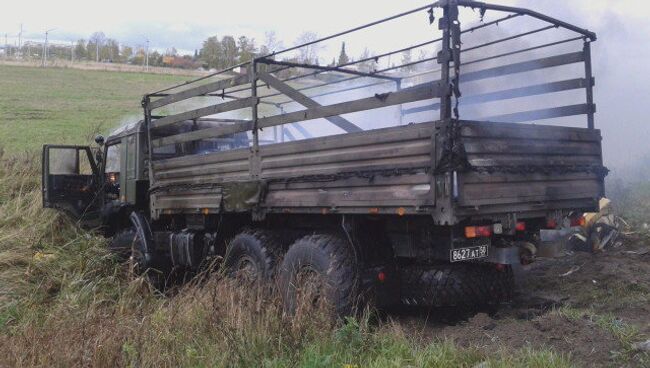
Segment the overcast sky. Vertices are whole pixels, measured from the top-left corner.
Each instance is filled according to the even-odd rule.
[[[162,50],[173,46],[181,50],[193,50],[199,48],[204,39],[212,35],[247,35],[262,43],[265,31],[274,30],[286,46],[291,46],[298,35],[307,30],[326,35],[426,4],[431,1],[411,0],[358,0],[298,1],[288,0],[244,1],[209,1],[187,0],[180,1],[116,0],[98,2],[85,0],[5,0],[0,3],[0,38],[9,33],[9,43],[14,43],[20,24],[24,24],[24,38],[42,40],[44,30],[56,28],[51,37],[54,41],[67,42],[87,37],[95,31],[103,31],[107,36],[132,46],[142,45],[149,38],[152,47]],[[596,80],[597,126],[604,130],[606,161],[617,165],[650,153],[650,123],[646,106],[650,97],[650,3],[644,0],[495,0],[496,3],[529,7],[597,32],[600,40],[594,44],[594,65]],[[383,46],[398,43],[408,34],[410,40],[425,39],[431,35],[415,34],[406,27],[400,32],[384,34],[370,33],[360,42],[350,42],[349,48],[351,56],[358,56],[364,46],[378,53]],[[413,23],[427,23],[425,19]],[[339,51],[330,49],[329,55]]]
[[[12,1],[6,0],[0,6],[0,35],[9,34],[10,39],[15,39],[21,23],[24,27],[24,36],[29,39],[42,39],[44,30],[55,28],[51,36],[53,40],[70,42],[82,38],[86,38],[95,31],[103,31],[107,36],[132,45],[141,44],[146,38],[150,39],[152,46],[161,49],[173,46],[179,49],[193,50],[199,47],[203,39],[211,35],[244,34],[262,41],[266,30],[275,30],[285,42],[291,44],[298,34],[305,30],[311,30],[323,35],[429,3],[421,0],[380,1],[376,0],[353,0],[303,1],[288,0],[258,1],[210,1],[188,0],[179,1],[119,0],[104,1],[70,0],[30,0]],[[575,0],[571,2],[570,9],[566,9],[566,1],[554,0],[501,0],[497,3],[542,7],[559,17],[568,12],[579,12],[588,24],[597,27],[603,20],[603,15],[608,13],[627,16],[641,20],[649,15],[647,2],[643,0]],[[616,7],[607,6],[616,2]],[[639,12],[639,6],[645,9]]]

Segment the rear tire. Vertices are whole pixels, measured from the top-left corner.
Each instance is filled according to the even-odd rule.
[[[457,263],[431,266],[411,266],[401,270],[401,298],[403,304],[413,306],[438,307],[448,307],[453,306],[466,307],[497,304],[511,300],[514,287],[514,280],[512,268],[508,266],[498,271],[495,264]]]
[[[305,282],[314,281],[313,277],[305,281],[303,275],[310,273],[318,276],[318,285],[323,287],[317,291],[319,297],[324,296],[327,302],[331,304],[337,316],[343,317],[351,314],[356,301],[357,285],[358,280],[354,255],[348,242],[334,235],[311,235],[299,239],[291,246],[285,256],[280,268],[279,285],[282,294],[285,310],[290,314],[295,314],[298,305],[301,289],[306,288]]]
[[[227,249],[224,263],[224,267],[226,271],[230,276],[243,278],[252,281],[269,281],[274,275],[278,259],[278,252],[280,247],[274,236],[270,232],[263,230],[245,230],[233,238],[229,244]]]

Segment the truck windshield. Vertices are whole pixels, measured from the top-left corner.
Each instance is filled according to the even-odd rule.
[[[114,172],[120,172],[120,149],[119,144],[115,144],[107,147],[105,173]]]

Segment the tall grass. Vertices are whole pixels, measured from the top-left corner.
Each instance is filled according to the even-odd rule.
[[[265,289],[241,287],[234,281],[215,276],[203,282],[194,282],[165,297],[153,291],[143,279],[130,277],[127,268],[106,251],[104,239],[80,230],[74,224],[53,211],[41,209],[40,158],[33,155],[14,157],[0,155],[0,348],[0,366],[60,366],[129,367],[188,366],[269,367],[302,366],[308,367],[459,366],[470,367],[485,361],[489,366],[569,366],[568,357],[544,350],[523,349],[512,355],[505,352],[484,353],[472,348],[462,349],[447,341],[427,341],[396,323],[389,321],[370,323],[369,312],[345,322],[334,322],[323,309],[305,310],[292,317],[285,316],[276,294]]]

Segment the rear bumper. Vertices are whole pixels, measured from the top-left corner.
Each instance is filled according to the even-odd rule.
[[[563,256],[570,238],[575,234],[581,232],[581,227],[577,226],[575,227],[565,228],[557,230],[541,229],[539,233],[540,237],[540,241],[535,244],[523,241],[514,242],[512,246],[503,247],[491,246],[487,260],[491,263],[508,264],[512,265],[522,263],[522,261],[531,261],[536,257],[555,258]]]

